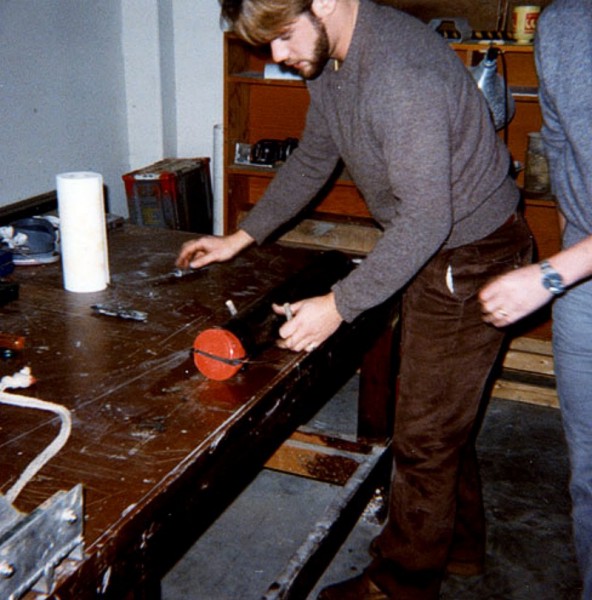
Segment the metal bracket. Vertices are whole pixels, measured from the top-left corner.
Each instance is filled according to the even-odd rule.
[[[83,489],[80,483],[67,492],[59,491],[28,515],[22,515],[0,494],[0,598],[8,600],[16,600],[31,589],[47,594],[51,594],[54,584],[54,570],[64,558],[83,560]]]

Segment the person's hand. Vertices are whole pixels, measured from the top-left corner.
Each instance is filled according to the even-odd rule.
[[[550,301],[553,296],[549,291],[544,288],[541,282],[541,272],[538,264],[534,264],[509,272],[494,279],[483,287],[478,295],[481,303],[484,321],[499,327],[507,326],[530,314]]]
[[[337,330],[343,320],[336,308],[333,293],[323,296],[315,297],[296,302],[290,305],[292,317],[283,324],[279,331],[280,339],[278,345],[296,352],[303,351],[311,352]],[[283,306],[273,305],[273,310],[278,314],[286,314]]]
[[[229,260],[254,241],[252,237],[241,229],[233,234],[221,237],[208,235],[184,243],[176,260],[176,266],[180,268],[186,269],[190,267],[196,269],[207,265],[214,262],[223,262]]]

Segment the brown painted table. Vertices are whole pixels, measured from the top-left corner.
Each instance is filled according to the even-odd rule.
[[[84,560],[67,562],[58,568],[55,596],[62,600],[88,598],[159,597],[159,579],[300,424],[306,421],[362,365],[360,432],[383,440],[388,434],[386,405],[392,394],[392,378],[388,374],[393,316],[392,303],[368,312],[351,325],[343,326],[330,340],[310,354],[295,354],[272,346],[230,381],[208,381],[194,368],[190,348],[198,331],[229,319],[225,301],[231,298],[240,312],[315,259],[316,251],[273,244],[251,249],[228,264],[210,266],[183,279],[167,278],[181,243],[192,234],[127,225],[108,234],[112,284],[104,293],[74,294],[63,290],[60,264],[17,268],[11,278],[20,283],[20,298],[0,308],[0,330],[26,337],[26,347],[19,357],[0,361],[0,376],[13,373],[27,363],[38,381],[32,388],[15,392],[62,404],[72,410],[73,428],[67,445],[27,485],[14,504],[26,514],[57,492],[82,483],[85,497]],[[58,420],[37,411],[2,406],[0,426],[0,490],[5,492],[29,463],[57,434]],[[148,321],[140,322],[94,314],[89,307],[95,303],[116,304],[148,312]]]

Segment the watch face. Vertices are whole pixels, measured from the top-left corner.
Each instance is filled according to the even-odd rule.
[[[561,294],[565,291],[565,287],[562,278],[560,274],[553,270],[548,268],[544,273],[542,278],[542,282],[545,288],[555,295]]]
[[[553,292],[557,292],[561,290],[562,286],[562,282],[560,277],[556,275],[552,274],[547,274],[544,279],[544,284],[546,288]]]

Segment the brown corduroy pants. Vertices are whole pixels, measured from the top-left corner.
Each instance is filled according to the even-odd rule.
[[[475,445],[484,403],[484,391],[503,342],[505,332],[483,323],[478,296],[479,289],[492,277],[530,262],[532,254],[532,236],[522,217],[516,216],[487,237],[475,243],[437,253],[411,283],[403,295],[399,392],[396,405],[393,447],[395,464],[387,524],[373,544],[378,555],[370,566],[371,577],[395,598],[402,600],[437,600],[441,581],[448,565],[483,566],[485,551],[485,520]]]

